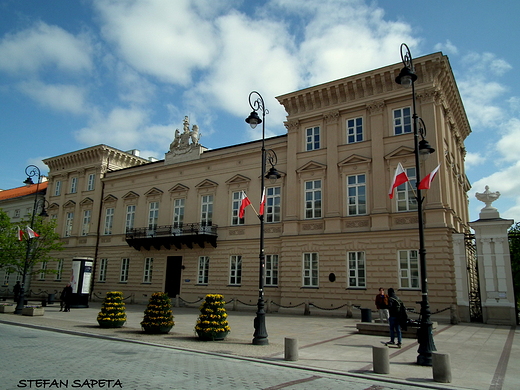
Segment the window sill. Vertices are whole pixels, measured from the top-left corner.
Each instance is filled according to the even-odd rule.
[[[301,289],[319,289],[319,286],[302,286]]]

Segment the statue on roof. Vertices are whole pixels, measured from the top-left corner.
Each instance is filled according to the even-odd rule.
[[[199,131],[199,127],[197,125],[193,125],[191,132],[190,127],[189,120],[188,116],[185,116],[183,122],[183,130],[182,134],[177,128],[175,131],[174,141],[170,144],[170,152],[183,151],[186,149],[190,149],[194,146],[198,146],[201,135]]]

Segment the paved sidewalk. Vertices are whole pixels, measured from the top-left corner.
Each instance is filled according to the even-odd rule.
[[[34,317],[0,313],[0,322],[47,328],[53,330],[66,331],[105,337],[112,337],[128,341],[158,344],[170,347],[234,356],[303,368],[307,367],[329,372],[374,378],[401,383],[414,384],[418,387],[449,389],[515,390],[520,389],[520,338],[519,331],[510,327],[478,324],[465,324],[453,325],[439,323],[433,338],[439,353],[450,353],[452,377],[452,384],[441,384],[433,381],[432,368],[415,365],[417,354],[417,342],[412,339],[403,339],[403,349],[390,349],[390,375],[374,374],[372,367],[372,346],[380,346],[387,338],[359,334],[355,324],[361,320],[315,315],[266,314],[266,323],[269,336],[269,346],[256,346],[251,344],[255,312],[228,311],[231,332],[225,341],[211,342],[200,342],[195,336],[193,329],[199,313],[196,308],[173,308],[175,325],[168,335],[149,335],[142,333],[139,325],[146,305],[126,304],[128,321],[122,329],[102,329],[97,324],[96,319],[101,303],[93,302],[88,309],[72,309],[69,313],[59,312],[59,305],[46,306],[44,316]],[[299,349],[299,361],[292,362],[284,361],[284,341],[285,337],[296,338]]]

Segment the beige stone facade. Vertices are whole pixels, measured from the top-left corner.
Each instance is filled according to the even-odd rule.
[[[278,158],[276,168],[283,176],[275,184],[266,182],[268,201],[266,209],[265,250],[267,265],[265,296],[272,307],[297,305],[307,301],[324,308],[338,307],[349,301],[353,304],[371,308],[379,287],[394,287],[403,300],[413,307],[420,297],[417,251],[419,247],[417,213],[411,192],[402,186],[390,200],[388,192],[397,164],[401,163],[411,178],[415,177],[412,128],[408,125],[412,102],[411,90],[404,89],[394,82],[402,64],[389,66],[277,97],[288,113],[286,124],[288,134],[266,139],[266,149],[274,150]],[[48,199],[52,206],[49,211],[57,217],[66,249],[56,256],[64,260],[65,273],[72,257],[94,257],[93,296],[103,296],[106,291],[120,290],[138,302],[145,302],[154,291],[167,291],[190,303],[209,293],[218,293],[254,305],[258,296],[259,254],[259,221],[252,207],[248,207],[243,222],[237,218],[241,190],[245,192],[257,211],[260,203],[261,141],[257,141],[209,151],[196,143],[178,159],[169,152],[164,160],[153,163],[103,145],[44,160],[50,169]],[[426,137],[436,151],[422,166],[421,178],[442,163],[430,190],[423,191],[429,292],[432,312],[456,303],[453,234],[468,232],[468,202],[466,194],[470,187],[464,172],[464,140],[471,132],[447,57],[438,52],[415,60],[416,73],[417,111],[427,127]],[[58,179],[68,189],[73,176],[81,191],[53,196],[52,189]],[[60,290],[64,281],[33,280],[33,288]],[[92,173],[95,179],[94,188],[86,191]],[[89,209],[89,224],[83,221]]]

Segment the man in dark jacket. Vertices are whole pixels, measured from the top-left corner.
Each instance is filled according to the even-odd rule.
[[[388,288],[389,304],[389,319],[390,337],[390,341],[385,344],[388,345],[395,345],[395,337],[397,337],[397,347],[401,348],[402,337],[400,324],[399,319],[401,310],[402,302],[397,296],[393,288]]]
[[[70,305],[73,291],[70,283],[67,283],[66,287],[62,290],[60,297],[61,302],[64,307],[64,312],[70,312]]]

